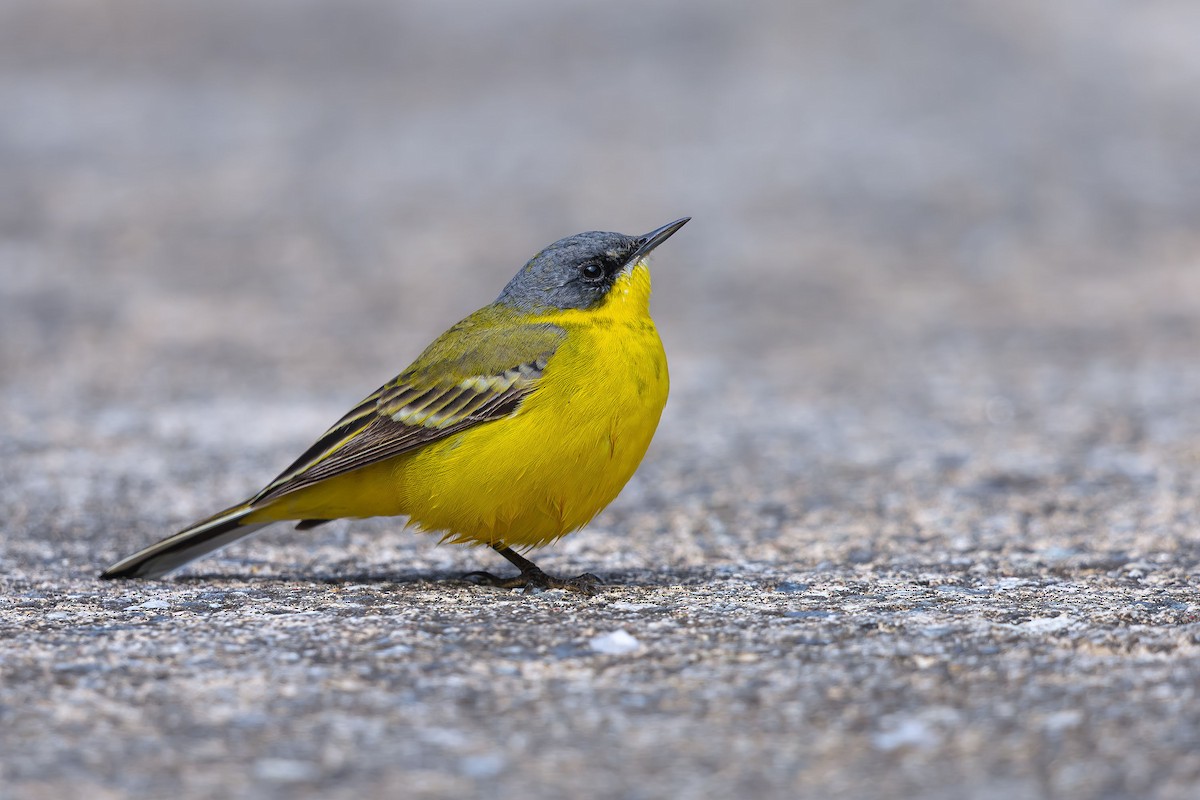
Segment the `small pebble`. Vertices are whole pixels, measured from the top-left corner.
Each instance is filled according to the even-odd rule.
[[[636,638],[624,630],[620,629],[610,633],[598,635],[589,640],[589,647],[596,653],[615,655],[630,653],[639,649],[642,645]]]

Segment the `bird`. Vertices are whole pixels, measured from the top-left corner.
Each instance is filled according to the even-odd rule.
[[[518,569],[518,575],[504,578],[482,570],[463,576],[476,584],[529,590],[560,589],[592,595],[601,581],[589,572],[570,579],[550,576],[521,554],[584,527],[619,494],[640,464],[656,430],[669,393],[666,353],[649,311],[651,284],[647,256],[691,220],[686,216],[640,236],[592,230],[563,238],[538,251],[511,279],[494,301],[459,321],[431,343],[408,368],[357,404],[259,493],[114,563],[100,574],[103,579],[159,578],[275,522],[293,521],[301,531],[340,518],[404,517],[418,530],[441,534],[443,542],[491,547]]]

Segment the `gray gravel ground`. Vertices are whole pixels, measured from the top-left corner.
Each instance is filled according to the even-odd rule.
[[[708,2],[504,3],[13,1],[0,7],[0,798],[623,797],[1193,798],[1200,793],[1200,243],[1200,6],[1192,2]],[[405,532],[395,520],[343,522],[305,533],[274,529],[164,582],[99,583],[93,575],[107,562],[256,490],[353,402],[405,365],[431,336],[493,296],[522,261],[553,238],[590,228],[643,231],[686,213],[696,219],[657,256],[655,309],[673,365],[673,400],[642,471],[596,524],[538,557],[547,570],[600,573],[611,585],[593,599],[472,587],[456,577],[500,559]]]

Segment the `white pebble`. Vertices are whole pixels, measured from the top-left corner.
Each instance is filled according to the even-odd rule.
[[[605,654],[623,654],[633,652],[640,648],[642,643],[623,629],[620,629],[610,633],[598,635],[589,640],[589,646],[595,652]]]

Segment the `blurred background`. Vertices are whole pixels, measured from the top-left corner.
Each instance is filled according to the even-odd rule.
[[[518,265],[544,243],[582,229],[642,231],[686,213],[697,220],[658,260],[656,311],[686,379],[693,359],[791,385],[856,378],[864,363],[814,364],[831,346],[887,370],[879,351],[920,344],[926,364],[1004,329],[1041,358],[1036,337],[1072,331],[1066,342],[1095,352],[1165,328],[1187,345],[1195,345],[1195,265],[1200,199],[1200,106],[1193,102],[1200,66],[1193,44],[1200,11],[1186,2],[952,2],[548,3],[89,2],[7,2],[0,9],[0,211],[5,399],[52,402],[93,389],[121,403],[234,394],[357,392],[398,367],[447,322],[490,300]]]
[[[685,487],[748,534],[737,546],[823,505],[855,513],[877,504],[892,471],[905,463],[934,490],[947,471],[970,465],[1003,484],[1092,468],[1144,475],[1147,438],[1194,465],[1200,334],[1200,103],[1200,58],[1192,45],[1200,11],[1188,2],[625,3],[93,2],[8,2],[0,10],[0,406],[13,472],[9,508],[71,549],[89,529],[87,509],[124,499],[144,537],[252,491],[349,405],[400,369],[447,324],[492,299],[516,268],[545,243],[583,229],[643,232],[684,214],[695,221],[657,256],[655,310],[673,364],[674,393],[657,449],[671,463],[649,486],[669,508]],[[883,483],[846,494],[872,475]]]
[[[0,15],[0,410],[10,462],[9,518],[37,522],[69,549],[87,529],[85,509],[124,499],[151,533],[252,491],[348,406],[400,369],[447,324],[492,299],[516,268],[545,243],[584,229],[643,232],[684,214],[695,221],[657,256],[655,310],[673,364],[674,394],[656,451],[674,459],[663,480],[719,494],[733,469],[775,509],[739,521],[748,535],[846,497],[843,483],[907,463],[934,488],[946,470],[972,464],[1003,482],[1086,468],[1092,459],[1137,476],[1147,436],[1194,466],[1200,377],[1200,226],[1200,58],[1194,44],[1200,9],[1188,2],[661,2],[553,3],[87,2],[4,2]],[[852,510],[878,505],[879,486],[867,488]]]
[[[527,796],[530,786],[618,796],[869,796],[871,785],[923,797],[1192,797],[1196,778],[1195,583],[1200,561],[1200,4],[1183,0],[861,0],[401,2],[285,0],[6,0],[0,4],[0,586],[0,635],[16,637],[0,658],[0,775],[38,797],[107,794],[285,797],[299,783],[360,798],[408,784],[442,796]],[[493,298],[521,264],[547,242],[588,229],[642,233],[686,214],[694,220],[656,254],[654,311],[672,364],[673,396],[642,471],[590,528],[538,557],[553,572],[593,571],[622,586],[591,604],[552,614],[553,598],[514,598],[537,622],[486,592],[438,580],[497,565],[487,553],[437,546],[384,520],[269,532],[197,566],[201,580],[129,585],[93,581],[101,566],[257,490],[347,408],[405,366],[436,333]],[[643,657],[599,663],[586,638],[619,615],[642,621]]]
[[[673,363],[674,393],[655,453],[671,452],[680,487],[690,466],[724,464],[793,512],[844,498],[847,467],[871,476],[906,462],[936,485],[942,472],[994,452],[987,469],[1045,477],[1067,451],[1092,459],[1099,444],[1134,448],[1147,436],[1195,461],[1200,331],[1200,104],[1196,103],[1200,9],[1186,2],[723,2],[445,4],[441,2],[86,2],[0,5],[0,408],[7,449],[26,457],[5,503],[76,543],[89,505],[111,504],[116,493],[138,510],[150,499],[183,505],[146,523],[152,532],[252,491],[354,401],[397,372],[443,327],[489,301],[536,248],[581,229],[643,231],[685,214],[696,218],[655,260],[655,313]],[[175,481],[212,481],[215,463],[232,478],[202,496]],[[1101,457],[1138,474],[1138,451]],[[880,487],[866,487],[860,506],[875,504]],[[770,511],[748,533],[780,522]]]

